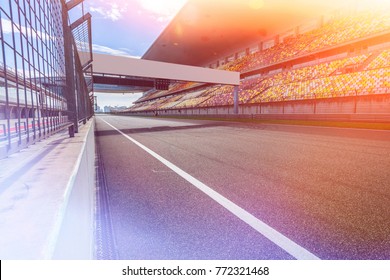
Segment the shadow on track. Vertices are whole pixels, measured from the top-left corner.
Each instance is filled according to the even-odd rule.
[[[125,129],[121,129],[122,132],[126,134],[150,133],[154,132],[175,131],[182,130],[195,129],[204,128],[215,127],[224,126],[224,124],[222,123],[209,123],[207,124],[196,125],[176,126],[160,126],[143,128]],[[106,136],[118,134],[119,133],[115,130],[105,130],[101,131],[95,131],[95,136]]]

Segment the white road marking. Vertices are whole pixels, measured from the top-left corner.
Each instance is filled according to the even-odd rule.
[[[174,171],[170,170],[158,170],[152,169],[152,172],[155,173],[171,173]]]
[[[124,133],[123,132],[106,121],[100,118],[101,120],[121,134],[136,145],[151,155],[180,176],[203,192],[230,212],[253,228],[272,242],[297,259],[302,260],[320,260],[317,256],[310,252],[276,230],[271,227],[248,212],[209,187],[164,158],[142,144]]]

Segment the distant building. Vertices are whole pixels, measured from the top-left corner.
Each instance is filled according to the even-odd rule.
[[[103,111],[98,105],[97,108],[96,112],[100,112],[109,113],[114,112],[123,111],[129,108],[130,107],[124,106],[104,106]]]
[[[96,114],[97,113],[101,113],[102,111],[102,110],[100,106],[96,106],[95,109]]]

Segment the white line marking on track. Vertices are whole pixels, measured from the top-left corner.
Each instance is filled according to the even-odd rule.
[[[106,121],[100,118],[104,122],[124,136],[126,138],[151,155],[180,176],[203,192],[226,209],[278,246],[297,259],[302,260],[320,260],[317,256],[310,252],[276,230],[271,227],[248,212],[209,187],[164,158],[142,144],[124,133],[123,132]]]

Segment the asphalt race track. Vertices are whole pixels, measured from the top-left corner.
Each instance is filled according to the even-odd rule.
[[[102,165],[97,168],[104,173],[107,192],[107,212],[113,237],[113,249],[119,259],[306,259],[390,259],[390,131],[384,131],[264,124],[245,124],[224,122],[112,116],[97,116],[96,121],[96,141]]]

